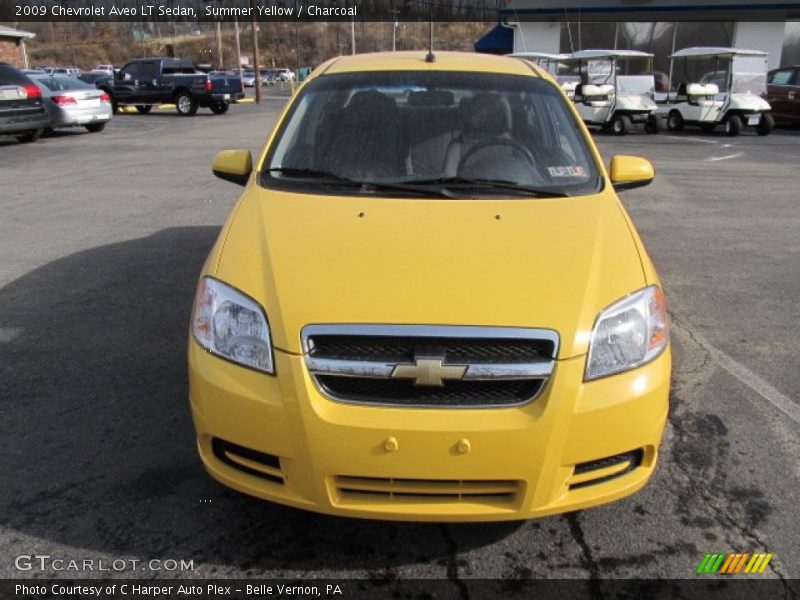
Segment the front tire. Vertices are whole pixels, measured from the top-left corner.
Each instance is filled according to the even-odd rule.
[[[175,104],[177,113],[182,116],[194,116],[198,109],[198,104],[196,99],[192,95],[187,92],[179,92],[175,97]]]
[[[213,113],[217,115],[225,114],[228,110],[230,105],[226,102],[216,102],[211,104],[210,108]]]
[[[614,118],[611,124],[611,129],[613,134],[621,136],[627,134],[631,127],[632,123],[631,119],[626,115],[619,115]]]
[[[758,135],[765,136],[770,134],[774,128],[775,121],[773,116],[769,113],[763,113],[759,122],[757,126],[757,131]]]
[[[669,113],[667,122],[667,126],[670,131],[682,131],[685,125],[684,120],[680,112],[674,110]]]
[[[31,143],[37,141],[41,137],[43,130],[41,129],[34,129],[36,130],[31,130],[24,133],[16,136],[17,140],[21,143]]]
[[[103,131],[106,125],[106,123],[96,123],[94,124],[90,124],[85,126],[88,132],[93,133],[98,133]]]
[[[737,115],[730,115],[727,119],[725,123],[725,133],[730,137],[734,137],[738,136],[741,132],[743,126],[741,118]]]

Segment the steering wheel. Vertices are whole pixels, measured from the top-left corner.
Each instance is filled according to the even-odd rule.
[[[456,173],[460,173],[465,163],[473,156],[477,153],[488,147],[495,146],[506,146],[518,151],[533,168],[538,171],[536,161],[529,149],[521,143],[513,139],[497,138],[492,138],[478,143],[471,147],[460,159],[456,169]]]

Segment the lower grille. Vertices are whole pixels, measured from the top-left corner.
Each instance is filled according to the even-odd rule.
[[[577,464],[574,469],[573,474],[568,483],[570,490],[576,489],[605,482],[628,473],[642,464],[644,453],[642,449],[632,451],[592,461]]]
[[[511,405],[523,403],[535,397],[543,385],[543,381],[539,379],[527,380],[468,381],[445,381],[441,387],[423,387],[415,385],[413,381],[401,379],[379,379],[352,377],[343,377],[319,375],[316,379],[324,392],[333,398],[368,404],[389,404],[401,406],[433,406],[450,407],[456,406],[469,407]]]
[[[276,483],[283,484],[285,477],[280,467],[280,459],[276,456],[264,453],[219,439],[215,437],[212,441],[212,450],[215,457],[225,464],[245,473]]]
[[[438,480],[416,479],[376,478],[349,476],[336,476],[335,485],[340,498],[354,500],[371,498],[401,502],[416,501],[452,503],[450,502],[482,502],[496,504],[509,504],[514,502],[521,487],[520,482],[512,480]]]

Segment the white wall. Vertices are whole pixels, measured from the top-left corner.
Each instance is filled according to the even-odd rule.
[[[521,22],[515,27],[514,44],[514,52],[533,51],[539,52],[558,53],[560,49],[561,24],[557,22]]]
[[[734,26],[733,45],[740,48],[755,49],[769,52],[768,65],[770,69],[777,68],[780,64],[786,26],[786,22],[736,22]]]

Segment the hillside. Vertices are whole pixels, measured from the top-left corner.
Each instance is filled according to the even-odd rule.
[[[124,64],[128,59],[141,56],[169,54],[189,57],[200,63],[209,63],[219,67],[218,46],[215,25],[211,23],[190,24],[182,23],[8,23],[8,25],[37,33],[36,37],[27,43],[30,64],[75,65],[85,69],[99,63]],[[350,52],[351,23],[305,23],[261,22],[258,29],[260,63],[266,66],[283,66],[294,68],[319,64],[329,57]],[[389,22],[355,22],[356,48],[358,52],[384,51],[392,49],[392,34],[395,30],[397,50],[426,48],[428,43],[429,27],[428,23],[399,23],[396,28]],[[493,24],[473,23],[436,23],[435,28],[435,47],[440,49],[472,51],[474,42]],[[236,66],[234,23],[223,23],[221,27],[222,67],[231,68]],[[240,28],[241,51],[243,56],[252,57],[251,26],[242,24]]]

